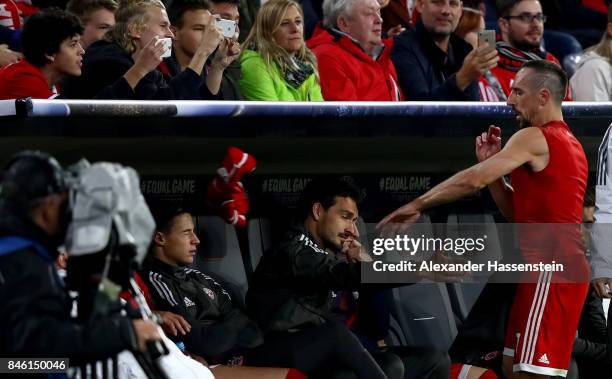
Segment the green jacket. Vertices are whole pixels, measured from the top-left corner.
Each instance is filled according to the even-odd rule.
[[[240,89],[244,99],[251,100],[280,101],[323,101],[320,85],[317,81],[316,75],[311,75],[299,88],[295,88],[289,85],[284,79],[276,64],[273,68],[272,73],[269,72],[264,61],[257,52],[250,50],[245,50],[242,54],[240,58],[242,73],[242,78],[240,82]]]

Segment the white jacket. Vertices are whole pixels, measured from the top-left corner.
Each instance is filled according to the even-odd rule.
[[[570,79],[570,84],[573,100],[578,101],[612,101],[612,66],[609,62],[599,55],[591,51],[583,56],[583,60],[578,65],[577,69]]]

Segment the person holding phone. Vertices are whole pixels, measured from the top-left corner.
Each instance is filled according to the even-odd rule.
[[[236,23],[238,16],[237,0],[224,0],[223,6],[202,0],[174,1],[168,11],[169,18],[174,36],[172,54],[161,63],[159,69],[167,79],[174,77],[186,69],[201,44],[208,44],[215,43],[215,39],[210,39],[209,32],[221,33],[222,39],[214,53],[207,58],[206,69],[201,72],[205,82],[202,88],[202,93],[209,93],[212,98],[222,100],[242,100],[238,87],[239,70],[236,66],[240,52],[240,45],[237,41],[238,30]]]
[[[496,77],[502,87],[505,94],[509,97],[516,74],[525,63],[534,60],[544,59],[560,65],[559,60],[552,54],[544,50],[541,45],[544,34],[547,17],[544,13],[540,1],[536,0],[497,0],[496,4],[500,34],[501,39],[495,44],[499,54],[499,65],[491,70],[492,74]],[[564,101],[572,100],[568,89]]]
[[[65,84],[65,95],[70,98],[89,99],[93,98],[110,99],[173,100],[198,100],[214,97],[209,94],[215,94],[214,90],[202,92],[202,73],[206,61],[224,38],[218,28],[210,28],[204,31],[204,37],[198,46],[186,69],[168,81],[156,68],[161,63],[163,54],[168,51],[167,44],[161,40],[174,37],[165,7],[160,0],[138,0],[133,2],[122,3],[116,14],[116,23],[107,33],[104,39],[89,46],[84,57],[81,77],[72,79]]]
[[[242,94],[248,100],[289,101],[324,101],[321,93],[315,55],[305,46],[304,35],[303,13],[300,5],[292,0],[270,0],[261,7],[248,37],[244,44],[246,49],[241,56],[242,77],[240,84]]]
[[[495,49],[496,39],[496,35],[494,30],[485,30],[485,22],[483,13],[479,10],[467,7],[464,7],[459,23],[454,33],[458,36],[462,38],[471,45],[473,49],[477,49],[481,45],[485,43],[492,49]],[[481,101],[495,102],[508,100],[496,77],[488,70],[479,78],[478,87]]]
[[[414,29],[408,30],[396,37],[392,53],[392,58],[397,70],[400,86],[407,100],[422,101],[440,100],[445,101],[476,101],[480,99],[478,87],[478,81],[481,75],[497,65],[498,58],[494,46],[482,45],[474,49],[464,40],[453,34],[458,24],[462,11],[462,2],[458,0],[417,0],[416,7],[422,18]]]

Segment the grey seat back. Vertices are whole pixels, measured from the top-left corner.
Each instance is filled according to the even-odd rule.
[[[227,224],[220,218],[216,216],[198,216],[195,221],[196,230],[201,242],[198,251],[198,258],[194,264],[196,268],[222,281],[224,285],[228,285],[231,292],[238,296],[237,304],[244,306],[244,300],[248,287],[247,277],[238,241],[238,237],[235,228]]]

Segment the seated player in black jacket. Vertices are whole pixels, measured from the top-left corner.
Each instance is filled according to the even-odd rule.
[[[154,214],[157,224],[150,255],[144,262],[141,276],[149,288],[156,310],[173,312],[183,317],[190,327],[179,339],[190,353],[194,353],[202,357],[210,364],[241,365],[272,367],[294,367],[312,377],[329,377],[330,366],[341,364],[348,367],[360,378],[384,378],[383,373],[355,338],[343,325],[330,323],[326,326],[273,339],[263,344],[263,336],[256,323],[248,318],[239,307],[235,306],[229,293],[213,278],[191,267],[195,257],[199,240],[195,233],[191,214],[184,210],[176,208],[155,210]],[[297,378],[295,370],[289,370],[286,378]],[[260,371],[251,367],[253,374],[261,378]],[[215,377],[219,375],[218,368],[212,368]],[[274,377],[285,378],[284,374],[280,373]],[[235,372],[225,376],[236,378]]]
[[[382,339],[387,334],[389,325],[389,312],[383,304],[388,295],[379,290],[403,284],[363,284],[361,278],[361,264],[371,259],[359,242],[359,234],[357,229],[359,190],[352,185],[335,178],[316,178],[308,184],[301,195],[295,222],[278,244],[264,254],[254,273],[247,296],[247,311],[264,331],[266,340],[299,333],[304,333],[337,323],[340,312],[340,318],[360,320],[351,329],[369,341],[368,345],[373,356],[388,377],[413,378],[447,378],[449,361],[446,353],[413,349],[396,349],[392,352],[379,349],[376,339]],[[363,311],[350,314],[350,308],[336,305],[343,303],[349,306],[354,291],[360,291],[358,301]],[[349,330],[345,324],[339,324],[344,330]]]

